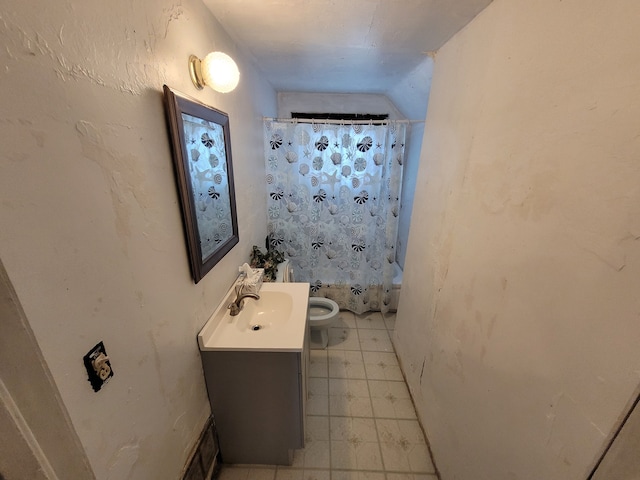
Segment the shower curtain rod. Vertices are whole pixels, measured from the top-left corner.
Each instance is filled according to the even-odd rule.
[[[426,120],[408,120],[404,119],[396,120],[387,119],[383,120],[338,120],[324,119],[302,118],[283,118],[263,117],[263,120],[267,121],[271,121],[293,123],[306,123],[329,124],[357,124],[364,125],[375,124],[404,123],[408,124],[415,123],[424,123]]]

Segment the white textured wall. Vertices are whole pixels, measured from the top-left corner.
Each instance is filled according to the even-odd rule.
[[[411,217],[414,202],[417,174],[420,162],[420,153],[422,145],[424,130],[424,123],[420,121],[426,118],[427,109],[434,64],[432,55],[429,55],[418,65],[401,81],[388,92],[389,97],[406,118],[411,120],[409,140],[405,152],[405,160],[403,172],[403,180],[399,221],[399,229],[396,259],[403,270],[406,259],[407,240],[409,236]]]
[[[381,94],[350,94],[310,92],[279,92],[277,96],[278,100],[278,117],[291,118],[291,112],[318,113],[356,113],[379,114],[388,114],[390,119],[401,119],[405,118],[389,98]]]
[[[496,0],[437,53],[395,338],[399,355],[444,480],[568,480],[585,478],[636,390],[640,379],[640,210],[640,13],[634,0],[539,0]]]
[[[254,173],[263,168],[261,116],[276,114],[276,96],[199,0],[77,2],[69,0],[20,2],[1,0],[0,5],[0,144],[0,255],[98,480],[177,478],[209,412],[195,335],[226,292],[253,244],[262,244],[265,234],[263,177]],[[229,113],[241,242],[197,286],[191,281],[162,101],[162,84],[167,85]],[[187,60],[190,52],[202,56],[215,47],[236,57],[242,74],[239,89],[227,95],[195,90],[188,77]],[[99,340],[104,340],[116,376],[98,393],[93,392],[87,380],[81,357]]]

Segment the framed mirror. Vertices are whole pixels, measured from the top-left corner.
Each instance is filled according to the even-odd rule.
[[[194,282],[198,283],[239,241],[237,222],[229,124],[229,118],[226,113],[189,99],[164,85],[164,99],[175,170],[184,224],[188,255]]]

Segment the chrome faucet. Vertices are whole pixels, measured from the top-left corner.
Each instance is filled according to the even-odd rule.
[[[236,296],[236,300],[227,306],[230,311],[230,315],[235,316],[239,314],[242,309],[244,305],[244,299],[248,297],[258,300],[261,297],[255,293],[243,292],[244,288],[243,284],[238,284],[235,288]]]

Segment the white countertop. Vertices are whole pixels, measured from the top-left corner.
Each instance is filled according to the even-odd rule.
[[[302,351],[307,328],[309,293],[309,283],[263,283],[260,291],[261,299],[245,298],[244,307],[238,316],[231,316],[227,307],[236,297],[233,286],[227,293],[224,299],[198,334],[198,342],[201,351],[262,351],[279,352]],[[260,325],[260,329],[256,331],[251,330],[251,325]]]

